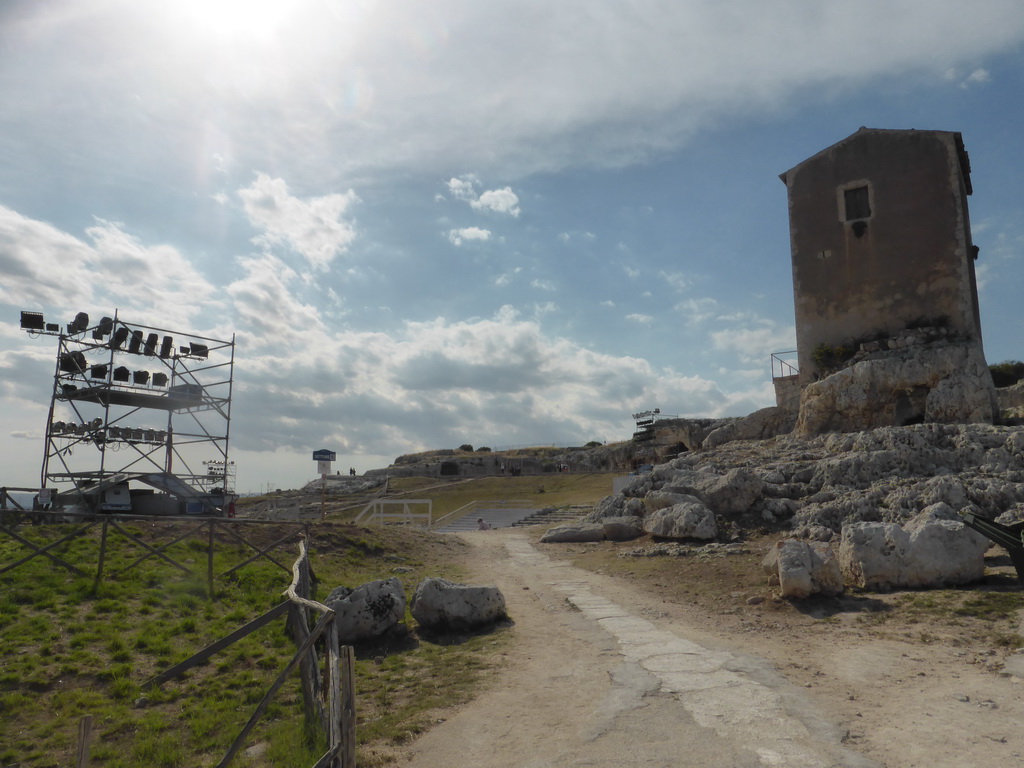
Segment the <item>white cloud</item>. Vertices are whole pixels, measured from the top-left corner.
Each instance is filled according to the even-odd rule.
[[[678,292],[681,292],[690,286],[690,282],[681,272],[670,272],[661,271],[659,276],[665,283]]]
[[[468,228],[454,229],[450,230],[447,235],[450,242],[456,246],[461,246],[466,241],[485,241],[489,240],[492,233],[488,230],[476,227],[466,227]]]
[[[490,211],[516,217],[520,216],[519,198],[510,187],[484,191],[478,196],[476,192],[476,186],[480,184],[479,178],[472,174],[467,174],[460,177],[450,179],[447,184],[450,193],[454,199],[466,202],[475,210],[482,211]]]
[[[470,174],[459,178],[451,178],[447,184],[450,193],[455,199],[465,201],[472,201],[476,199],[475,185],[480,181],[474,176]]]
[[[679,302],[672,308],[677,312],[683,315],[686,322],[690,325],[697,325],[713,317],[718,306],[718,302],[714,299],[710,298],[701,298],[697,299],[687,299]]]
[[[556,291],[556,286],[551,280],[534,279],[531,283],[532,287],[540,290],[549,291]]]
[[[764,363],[767,367],[771,353],[795,348],[795,331],[794,327],[780,328],[770,321],[760,320],[753,326],[711,332],[710,337],[714,349],[735,352],[743,364]]]
[[[973,85],[986,83],[990,81],[991,79],[989,72],[983,68],[977,68],[961,83],[961,88],[967,88]]]
[[[358,198],[351,189],[342,194],[332,194],[303,200],[291,195],[284,180],[259,173],[252,185],[238,191],[250,223],[265,231],[252,240],[257,244],[268,248],[278,245],[284,245],[301,254],[315,270],[325,270],[337,256],[344,252],[355,238],[354,224],[344,218]]]
[[[495,280],[495,284],[499,286],[505,286],[510,284],[515,276],[522,272],[522,267],[516,267],[509,272],[499,275]]]
[[[631,322],[642,324],[649,324],[653,322],[654,318],[649,315],[636,313],[626,314],[625,319]]]
[[[362,178],[372,171],[419,171],[471,166],[512,178],[573,167],[620,167],[682,146],[696,133],[729,118],[772,115],[812,89],[842,89],[909,74],[938,76],[997,52],[1014,50],[1024,36],[1024,17],[1016,0],[974,3],[969,14],[953,0],[868,0],[857,4],[788,0],[783,10],[762,0],[690,0],[685,3],[620,3],[597,14],[586,0],[567,0],[523,12],[522,3],[502,0],[472,5],[445,0],[435,3],[306,4],[267,38],[230,48],[220,36],[197,36],[170,3],[150,13],[125,0],[109,0],[69,23],[55,23],[49,4],[19,20],[19,39],[39,42],[27,56],[8,58],[6,102],[38,105],[11,117],[11,131],[33,136],[25,127],[46,106],[78,103],[85,87],[104,130],[80,137],[75,152],[131,144],[140,124],[154,126],[153,135],[163,138],[176,126],[196,141],[167,142],[163,161],[191,168],[195,158],[222,155],[238,168],[274,167],[287,160],[304,186],[339,178]]]
[[[609,308],[614,308],[616,305],[613,300],[605,300],[599,303],[601,306]]]
[[[517,218],[520,214],[519,199],[509,186],[502,189],[491,190],[483,192],[478,199],[470,203],[473,208],[479,210],[489,210],[510,215]]]
[[[81,240],[46,223],[30,219],[0,205],[0,303],[52,309],[69,319],[79,311],[107,314],[118,308],[135,314],[136,322],[155,322],[153,312],[159,312],[161,325],[190,325],[201,310],[217,301],[218,291],[187,260],[177,249],[166,245],[148,246],[124,230],[123,225],[98,219],[84,231],[87,240]]]
[[[639,277],[641,273],[638,269],[631,267],[627,265],[623,265],[623,270],[630,279],[635,279]]]

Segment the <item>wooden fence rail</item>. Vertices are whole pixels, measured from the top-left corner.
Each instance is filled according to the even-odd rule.
[[[328,749],[311,768],[355,768],[355,715],[354,652],[351,646],[340,646],[334,611],[327,606],[311,599],[314,578],[309,562],[305,537],[299,541],[299,556],[292,567],[292,580],[284,595],[284,601],[263,615],[146,682],[144,687],[157,685],[178,676],[251,633],[286,614],[289,629],[297,647],[296,653],[275,679],[254,712],[230,746],[217,768],[226,768],[244,746],[252,730],[266,711],[273,697],[295,669],[299,670],[306,716],[319,725],[326,734]],[[325,639],[322,657],[317,653],[317,640]],[[316,623],[310,628],[311,612],[319,615]]]
[[[89,571],[94,574],[94,591],[106,577],[113,577],[127,572],[152,559],[162,560],[186,574],[195,575],[196,571],[170,555],[167,550],[174,545],[190,537],[204,540],[206,545],[206,581],[208,597],[214,596],[215,579],[228,577],[255,560],[265,559],[288,573],[291,569],[273,556],[272,551],[309,533],[309,523],[257,521],[234,518],[195,517],[163,517],[105,514],[101,516],[69,513],[29,512],[21,510],[7,510],[0,522],[0,538],[7,537],[30,552],[11,563],[0,564],[0,576],[38,557],[45,557],[55,564],[79,576],[87,576]],[[215,574],[214,561],[216,538],[220,532],[256,553],[219,574]],[[99,550],[95,564],[73,563],[70,556],[53,552],[63,544],[86,535],[99,526]],[[130,564],[116,570],[107,569],[108,551],[116,538],[141,548],[144,552]],[[186,527],[166,543],[151,543],[128,529],[125,524],[141,522],[175,532],[178,525]],[[270,544],[264,546],[255,544],[241,532],[251,535],[258,527],[270,525],[287,530]],[[34,531],[52,531],[60,537],[46,544],[36,542],[27,537],[22,527],[27,525]]]

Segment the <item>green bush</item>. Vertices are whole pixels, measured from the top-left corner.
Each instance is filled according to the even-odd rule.
[[[461,444],[458,450],[466,452],[473,452],[474,448],[471,444]]]
[[[822,343],[817,346],[812,354],[812,359],[821,373],[826,374],[832,373],[840,369],[855,354],[854,350],[843,345],[833,346]]]
[[[1000,363],[989,366],[994,385],[998,388],[1012,386],[1022,379],[1024,379],[1024,362],[1007,360]]]

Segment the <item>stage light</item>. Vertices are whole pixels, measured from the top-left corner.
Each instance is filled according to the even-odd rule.
[[[150,375],[149,371],[142,370],[134,371],[133,378],[133,383],[140,385],[145,385],[149,382]]]
[[[205,359],[208,355],[208,346],[203,344],[195,343],[191,343],[190,354],[191,356]]]
[[[76,313],[75,320],[67,324],[67,328],[68,334],[73,335],[83,332],[88,328],[89,322],[89,317],[87,313],[83,312]]]
[[[156,354],[156,348],[158,341],[158,334],[154,333],[150,333],[147,337],[145,343],[145,355],[152,356]]]
[[[115,368],[113,372],[113,380],[120,382],[128,382],[130,379],[130,372],[128,368],[122,365],[121,367]]]
[[[59,324],[55,323],[46,323],[46,331],[48,332],[59,333],[60,328]]]
[[[105,336],[110,335],[113,329],[113,319],[107,316],[104,316],[93,333],[93,340],[102,340]]]
[[[42,313],[34,312],[21,311],[21,329],[32,331],[41,331],[45,329],[45,325],[44,318]]]
[[[163,338],[159,356],[163,359],[166,359],[170,357],[173,351],[173,338],[166,334]]]
[[[140,330],[136,330],[131,333],[131,338],[129,343],[128,352],[134,354],[139,354],[143,340],[143,332]]]
[[[153,386],[158,387],[166,387],[168,382],[168,375],[162,372],[158,372],[153,374],[152,381]]]
[[[108,367],[106,364],[96,364],[91,366],[90,372],[92,378],[99,379],[105,379],[107,375]]]
[[[68,373],[84,373],[86,369],[86,362],[84,354],[79,351],[74,351],[69,353],[62,353],[59,358],[59,369]]]
[[[111,349],[120,349],[128,337],[130,333],[129,329],[124,326],[119,326],[110,339],[109,345]]]

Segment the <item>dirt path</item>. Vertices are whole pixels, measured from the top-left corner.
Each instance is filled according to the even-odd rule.
[[[745,632],[721,638],[689,621],[684,607],[666,605],[621,580],[574,568],[537,550],[525,535],[513,529],[464,536],[473,546],[470,568],[480,581],[497,583],[505,595],[516,635],[503,673],[478,699],[414,743],[405,764],[408,768],[606,766],[900,766],[1019,765],[1024,745],[1017,726],[1024,714],[1017,683],[961,663],[948,673],[945,659],[899,643],[867,644],[833,640],[821,648],[814,638],[768,638]]]

